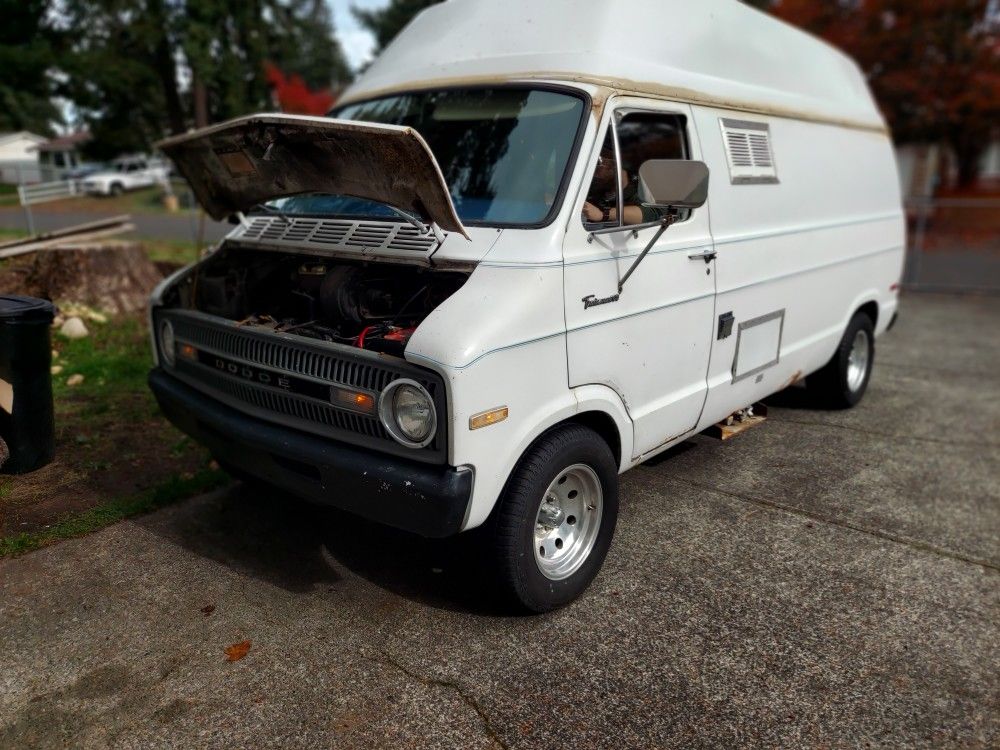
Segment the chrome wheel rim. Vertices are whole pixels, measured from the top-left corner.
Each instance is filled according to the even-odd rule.
[[[551,580],[562,580],[576,572],[587,559],[594,546],[599,532],[603,509],[603,493],[600,481],[595,471],[585,464],[575,464],[560,472],[545,491],[538,507],[533,538],[534,554],[537,566],[542,574]]]
[[[857,392],[861,387],[867,374],[870,352],[869,337],[866,331],[862,329],[856,332],[848,358],[847,369],[847,385],[851,392]]]

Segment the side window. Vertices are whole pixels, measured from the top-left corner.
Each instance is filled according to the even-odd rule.
[[[624,217],[626,225],[654,221],[660,218],[663,212],[657,209],[642,206],[642,198],[639,194],[639,169],[645,161],[653,159],[690,159],[685,133],[686,121],[685,116],[656,113],[630,113],[622,117],[617,128],[622,166]],[[678,218],[681,222],[689,217],[690,211],[682,211]]]
[[[582,213],[582,220],[586,228],[591,230],[605,227],[618,225],[619,170],[616,159],[613,128],[609,127],[598,160]]]
[[[644,162],[651,159],[690,159],[685,132],[686,120],[684,116],[659,113],[629,113],[619,118],[615,129],[609,128],[584,206],[582,219],[585,227],[590,230],[611,226],[632,225],[656,221],[661,217],[663,211],[642,205],[643,200],[639,193],[638,170]],[[614,139],[616,129],[621,163],[617,162]],[[690,211],[681,211],[678,220],[682,221],[690,217]],[[619,189],[620,193],[622,222],[619,221]]]

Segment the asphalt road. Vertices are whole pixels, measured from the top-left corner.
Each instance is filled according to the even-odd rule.
[[[176,214],[131,212],[132,222],[136,227],[134,237],[171,240],[193,242],[197,238],[198,220],[194,213],[186,211]],[[100,212],[96,211],[46,210],[44,205],[32,207],[36,232],[47,232],[121,214],[121,211]],[[0,211],[0,228],[24,231],[29,231],[23,208],[18,207],[2,207]],[[206,217],[204,231],[204,242],[215,242],[227,234],[233,227],[226,222],[216,222]]]
[[[700,437],[625,476],[619,530],[604,572],[581,602],[546,617],[506,618],[482,602],[457,544],[430,543],[239,486],[0,564],[0,747],[511,747],[998,747],[1000,732],[1000,299],[909,296],[898,327],[881,341],[872,388],[859,409],[835,413],[810,410],[796,389],[777,397],[767,422],[725,445]],[[246,658],[229,664],[223,649],[244,639],[252,642]]]

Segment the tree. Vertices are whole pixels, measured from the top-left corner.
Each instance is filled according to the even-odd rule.
[[[272,89],[282,112],[312,115],[324,115],[330,110],[335,102],[335,97],[329,89],[314,91],[309,88],[303,78],[297,74],[287,75],[275,65],[268,62],[265,66],[267,80]]]
[[[79,118],[94,136],[86,149],[91,156],[103,159],[128,151],[142,151],[168,128],[169,119],[174,119],[173,126],[183,128],[185,122],[173,64],[172,20],[162,3],[155,0],[141,7],[114,0],[67,0],[63,7],[62,26],[73,39],[59,57],[59,68],[65,76],[57,91],[75,104]]]
[[[89,150],[94,156],[108,157],[126,150],[143,150],[166,133],[182,132],[191,127],[271,107],[271,96],[265,63],[272,60],[280,69],[298,76],[313,88],[326,89],[346,83],[350,72],[333,34],[331,14],[324,0],[59,0],[61,24],[74,36],[58,63],[65,76],[59,92],[74,102],[94,137]]]
[[[823,3],[806,0],[782,0],[772,10],[777,16],[817,34],[846,51],[860,63],[898,142],[946,142],[955,153],[961,185],[966,186],[976,182],[980,160],[1000,119],[1000,39],[997,20],[989,15],[989,0],[858,0]]]
[[[273,3],[273,8],[279,24],[278,32],[273,36],[269,44],[269,59],[278,62],[285,73],[299,76],[309,89],[337,89],[351,80],[352,76],[350,68],[338,44],[332,40],[334,28],[331,12],[327,0],[288,0],[284,3]]]
[[[0,26],[0,132],[26,130],[46,135],[51,133],[53,124],[62,118],[51,100],[55,84],[52,74],[60,34],[47,22],[48,8],[45,0],[15,0],[11,2],[0,2],[3,22]]]
[[[367,10],[352,8],[352,12],[361,24],[374,34],[376,41],[376,54],[382,51],[409,22],[413,17],[426,8],[443,0],[390,0],[388,6],[379,10]]]

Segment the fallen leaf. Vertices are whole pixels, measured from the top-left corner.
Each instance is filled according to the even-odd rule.
[[[76,386],[80,384],[84,381],[84,375],[77,373],[70,376],[66,381],[66,385],[72,387]]]
[[[216,608],[215,604],[210,604],[201,608],[200,610],[206,617],[212,614]]]
[[[225,650],[227,661],[232,662],[238,661],[244,658],[247,654],[251,646],[251,640],[246,640],[241,642],[230,645]]]

